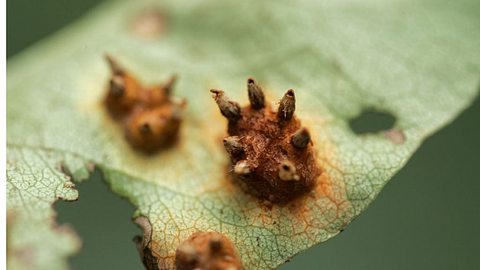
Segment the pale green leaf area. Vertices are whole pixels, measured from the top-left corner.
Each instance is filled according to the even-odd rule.
[[[480,71],[480,2],[475,0],[319,1],[148,1],[108,2],[73,26],[8,62],[7,153],[9,232],[9,262],[16,265],[15,269],[66,269],[66,258],[79,248],[79,240],[56,225],[51,204],[58,199],[73,200],[78,197],[70,178],[60,172],[62,166],[75,181],[86,177],[88,164],[93,163],[102,170],[113,191],[131,201],[138,209],[137,214],[147,216],[153,226],[152,247],[164,269],[174,269],[174,249],[194,231],[221,231],[235,243],[246,269],[273,269],[297,253],[334,236],[367,207],[393,175],[402,167],[424,139],[449,122],[474,99],[477,93]],[[208,91],[211,87],[224,89],[233,98],[246,105],[246,79],[251,75],[263,85],[270,102],[276,103],[288,88],[296,89],[297,114],[311,131],[323,173],[315,190],[311,194],[284,207],[276,206],[270,209],[244,193],[226,175],[229,160],[220,142],[226,134],[226,125]],[[108,51],[146,83],[161,82],[173,73],[180,75],[174,94],[189,100],[179,145],[153,156],[146,156],[131,149],[123,137],[122,128],[110,120],[101,105],[110,73],[103,57]],[[368,108],[391,113],[396,117],[393,135],[404,134],[405,141],[392,139],[383,132],[356,136],[349,127],[348,121]],[[165,16],[164,31],[156,38],[140,38],[132,33],[134,19],[144,10],[160,9]]]

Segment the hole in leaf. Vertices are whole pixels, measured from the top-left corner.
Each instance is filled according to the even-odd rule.
[[[100,172],[96,170],[89,180],[77,185],[80,195],[78,201],[74,202],[59,201],[55,205],[58,215],[57,219],[60,224],[67,223],[73,226],[82,241],[81,251],[70,259],[70,265],[72,269],[142,269],[144,268],[132,239],[134,235],[140,234],[139,230],[131,220],[131,216],[135,209],[131,204],[112,193],[109,188],[103,180]]]
[[[382,112],[370,109],[369,110],[365,110],[358,116],[354,118],[349,121],[350,128],[358,135],[370,133],[376,133],[381,131],[390,130],[394,125],[397,119],[390,113],[386,112]]]

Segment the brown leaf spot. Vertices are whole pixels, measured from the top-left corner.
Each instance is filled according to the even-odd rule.
[[[389,130],[384,132],[385,137],[395,144],[402,144],[404,143],[406,139],[405,135],[402,130],[394,129]]]
[[[136,36],[145,39],[152,39],[156,37],[165,32],[165,17],[161,11],[157,9],[147,10],[140,13],[134,20],[132,24],[132,33]]]

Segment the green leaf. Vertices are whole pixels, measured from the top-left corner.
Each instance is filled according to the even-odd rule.
[[[59,226],[55,224],[54,219],[55,214],[52,208],[52,203],[58,199],[72,201],[78,199],[78,192],[74,188],[74,184],[66,175],[61,172],[60,160],[70,165],[70,169],[75,169],[76,180],[80,180],[87,175],[85,167],[75,167],[83,161],[62,154],[58,151],[42,148],[30,148],[9,143],[7,155],[7,188],[8,200],[7,204],[8,232],[7,246],[8,250],[8,269],[66,269],[67,265],[63,257],[70,255],[79,249],[81,243],[72,232],[70,227],[65,225]]]
[[[9,232],[8,248],[9,264],[16,269],[65,269],[64,258],[78,249],[78,240],[53,222],[54,213],[50,205],[57,199],[75,200],[78,196],[69,177],[77,181],[87,177],[90,163],[96,164],[103,172],[113,191],[129,200],[138,207],[137,215],[147,216],[153,226],[151,246],[164,268],[173,268],[175,247],[196,230],[212,230],[224,233],[236,244],[246,269],[272,269],[297,253],[336,235],[370,204],[390,178],[402,167],[424,139],[453,119],[476,96],[480,70],[480,15],[480,2],[473,0],[448,1],[444,0],[351,1],[183,1],[149,1],[108,2],[77,24],[8,62],[7,157]],[[210,88],[224,88],[232,98],[246,103],[245,79],[251,75],[265,87],[269,101],[278,100],[286,89],[293,88],[297,91],[297,114],[311,131],[323,172],[313,195],[286,207],[274,206],[271,210],[244,193],[225,176],[228,160],[219,140],[226,135],[226,125],[208,92]],[[105,52],[111,53],[145,82],[159,82],[176,72],[180,79],[175,91],[177,96],[187,98],[188,106],[179,145],[154,156],[145,156],[131,149],[123,137],[122,129],[109,119],[101,104],[109,73],[103,58]],[[392,113],[397,119],[393,130],[360,136],[351,131],[347,122],[368,108]],[[140,37],[136,24],[144,11],[159,9],[164,17],[162,33],[150,38]]]

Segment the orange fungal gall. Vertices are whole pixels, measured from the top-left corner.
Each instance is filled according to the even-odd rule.
[[[288,90],[280,101],[276,110],[265,102],[265,96],[262,89],[254,79],[248,78],[247,83],[247,88],[250,105],[242,107],[236,102],[229,99],[222,90],[211,90],[222,115],[228,119],[228,136],[223,141],[224,147],[230,157],[232,177],[249,193],[272,202],[282,203],[287,202],[311,190],[321,172],[317,164],[310,134],[306,128],[301,126],[300,120],[295,116],[296,102],[294,89]]]
[[[227,237],[220,233],[216,232],[196,232],[189,238],[181,243],[176,250],[176,266],[178,270],[194,270],[198,269],[221,270],[243,270],[243,268],[238,253],[233,244]]]
[[[109,81],[107,93],[105,99],[105,105],[110,115],[124,127],[126,138],[134,148],[148,153],[152,153],[170,145],[177,140],[180,127],[183,116],[183,111],[186,104],[185,100],[177,101],[171,97],[174,85],[176,80],[176,76],[172,76],[165,84],[149,86],[144,86],[133,76],[115,61],[112,57],[107,55],[106,59],[109,64],[112,73]]]

